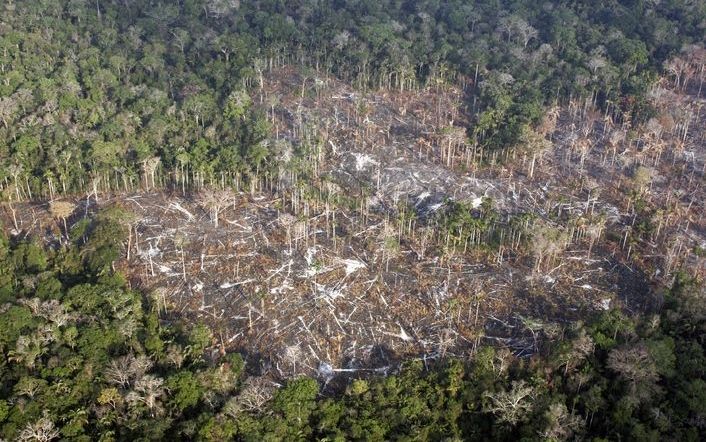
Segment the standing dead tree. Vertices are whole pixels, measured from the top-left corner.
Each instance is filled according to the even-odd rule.
[[[219,216],[224,209],[233,203],[234,197],[233,191],[229,189],[207,189],[202,191],[198,197],[198,202],[204,209],[208,211],[210,217],[215,227],[218,227],[218,222]]]
[[[156,187],[155,177],[156,173],[161,161],[160,157],[151,157],[143,161],[142,168],[143,168],[145,184],[147,190],[150,190],[150,183],[152,188]]]
[[[448,167],[452,167],[454,158],[458,149],[463,146],[466,140],[466,135],[465,128],[451,125],[440,130],[439,133],[441,152],[441,162]]]
[[[12,184],[5,187],[2,191],[0,197],[5,201],[1,204],[7,206],[10,211],[12,216],[13,224],[15,231],[19,231],[19,225],[17,215],[17,211],[12,199],[15,199],[15,195],[17,195],[16,200],[18,202],[20,201],[19,192],[17,188],[16,184]]]
[[[535,271],[539,271],[542,267],[543,263],[552,262],[564,249],[567,243],[566,232],[559,228],[552,227],[546,226],[539,226],[533,233],[532,249],[535,256]]]
[[[74,211],[77,206],[73,203],[66,201],[51,201],[49,204],[49,211],[54,218],[63,220],[64,233],[68,239],[69,233],[66,220]]]
[[[513,425],[522,420],[528,415],[532,407],[533,398],[534,392],[532,387],[527,385],[523,380],[517,382],[513,382],[512,389],[508,391],[501,391],[497,393],[485,392],[484,396],[488,399],[488,403],[484,406],[484,411],[492,413],[496,415],[499,421]]]
[[[37,422],[28,424],[20,433],[16,440],[21,441],[30,441],[47,442],[59,437],[59,432],[55,425],[49,417],[47,412],[45,411],[42,418],[40,418]]]

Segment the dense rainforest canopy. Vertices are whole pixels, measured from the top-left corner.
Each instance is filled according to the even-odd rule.
[[[311,67],[313,80],[317,72],[332,73],[362,88],[422,89],[441,81],[465,84],[467,107],[473,121],[466,133],[472,142],[498,149],[518,141],[524,127],[538,122],[546,105],[573,97],[589,97],[617,118],[646,119],[652,114],[644,94],[667,58],[687,45],[703,41],[706,7],[703,2],[683,0],[647,1],[584,1],[562,2],[528,1],[286,1],[187,0],[181,1],[5,1],[0,24],[0,160],[0,179],[6,191],[18,198],[84,191],[95,185],[107,190],[171,184],[189,179],[189,185],[235,185],[267,175],[282,147],[269,141],[267,119],[253,108],[250,96],[265,70],[286,62]]]
[[[521,141],[529,128],[540,123],[548,107],[579,98],[617,121],[649,121],[655,111],[646,96],[672,56],[705,41],[706,2],[691,0],[519,1],[263,0],[54,0],[6,1],[0,5],[0,200],[14,213],[19,201],[52,200],[47,207],[62,229],[57,240],[14,228],[11,235],[0,233],[0,440],[491,440],[704,440],[706,436],[706,292],[699,282],[679,272],[671,288],[659,291],[659,309],[630,317],[616,307],[589,319],[541,331],[553,339],[535,341],[534,355],[519,358],[505,348],[480,346],[472,359],[424,358],[390,368],[389,376],[329,377],[276,380],[225,347],[207,326],[164,311],[159,292],[145,294],[116,266],[132,236],[131,215],[118,205],[96,209],[87,202],[83,218],[66,223],[78,206],[58,198],[89,193],[178,188],[184,192],[218,188],[274,188],[281,157],[305,155],[311,147],[301,140],[282,141],[274,134],[266,111],[278,103],[260,101],[264,74],[284,65],[295,65],[305,78],[301,94],[312,93],[320,77],[333,76],[361,91],[419,91],[450,83],[462,89],[466,125],[459,136],[469,143],[496,152]],[[463,249],[500,216],[487,197],[477,203],[447,201],[435,225],[443,227],[447,247]],[[223,198],[202,191],[216,228]],[[635,214],[631,221],[638,233],[645,223]],[[507,223],[523,223],[530,215],[522,214]]]

